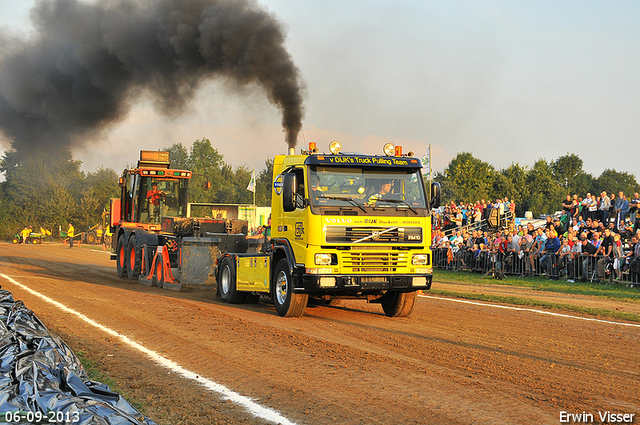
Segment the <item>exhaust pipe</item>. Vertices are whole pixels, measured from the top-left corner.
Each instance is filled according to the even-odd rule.
[[[288,155],[295,155],[295,148],[293,147],[289,147],[288,150]]]

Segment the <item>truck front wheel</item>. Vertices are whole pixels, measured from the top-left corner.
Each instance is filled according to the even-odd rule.
[[[307,305],[309,294],[295,294],[293,291],[293,283],[287,259],[281,259],[278,263],[275,272],[275,278],[273,282],[272,297],[276,310],[281,317],[298,317],[302,315]]]
[[[381,301],[382,307],[386,315],[390,317],[406,317],[413,311],[417,295],[416,291],[408,293],[393,291],[389,291],[382,297]]]
[[[218,286],[220,295],[223,301],[233,304],[240,304],[244,302],[246,297],[246,293],[236,291],[236,276],[234,260],[230,257],[225,257],[221,260],[219,284]]]
[[[116,259],[117,273],[119,278],[123,279],[127,277],[126,247],[126,239],[124,234],[118,238],[116,252]]]

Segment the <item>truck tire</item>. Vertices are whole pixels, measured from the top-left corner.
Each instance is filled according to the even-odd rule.
[[[164,279],[164,264],[161,257],[159,255],[156,259],[154,273],[152,277],[152,285],[163,289]]]
[[[247,294],[236,290],[236,278],[235,265],[233,259],[230,257],[224,257],[221,262],[218,287],[220,295],[223,301],[233,304],[240,304],[244,302]]]
[[[20,242],[18,238],[13,238],[12,243],[14,244],[18,244]]]
[[[87,233],[86,238],[86,242],[89,244],[95,244],[96,242],[97,236],[95,232],[91,231]]]
[[[409,293],[394,291],[389,291],[381,298],[381,305],[386,315],[390,317],[407,317],[413,310],[417,296],[417,292],[409,292]]]
[[[307,305],[309,294],[297,294],[293,293],[293,282],[287,259],[286,258],[279,261],[276,268],[272,288],[272,297],[276,310],[281,317],[298,317],[302,315]]]
[[[116,252],[116,259],[117,273],[119,278],[123,279],[127,277],[126,244],[126,237],[123,233],[118,239],[117,243]]]
[[[141,245],[138,241],[138,238],[136,234],[133,234],[129,239],[127,246],[127,269],[126,267],[128,278],[131,280],[137,280],[140,274],[142,259],[142,249]]]

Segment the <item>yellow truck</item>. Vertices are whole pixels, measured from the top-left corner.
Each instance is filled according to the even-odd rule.
[[[422,163],[412,156],[402,155],[400,147],[387,146],[385,155],[342,154],[338,142],[332,142],[329,154],[321,154],[313,144],[299,155],[275,156],[272,195],[271,238],[270,249],[259,254],[225,253],[220,257],[218,275],[218,291],[223,300],[233,303],[242,302],[259,294],[270,295],[280,316],[301,316],[310,298],[327,303],[339,299],[361,299],[380,304],[387,316],[406,316],[413,310],[417,291],[430,289],[432,280],[431,229],[430,208],[439,207],[440,185],[432,185],[433,199],[428,199],[421,171]]]
[[[118,276],[137,280],[141,283],[176,290],[197,286],[209,286],[224,301],[230,303],[257,302],[261,296],[270,297],[279,315],[291,317],[302,316],[309,301],[328,304],[340,299],[362,299],[372,303],[380,303],[386,315],[393,317],[408,316],[413,309],[418,291],[430,289],[433,275],[431,244],[431,209],[440,206],[440,186],[432,183],[428,196],[421,170],[421,161],[410,154],[403,154],[401,147],[386,144],[381,155],[342,153],[339,143],[331,142],[328,153],[320,153],[313,142],[299,153],[275,156],[273,171],[270,239],[260,244],[247,237],[247,221],[188,217],[187,188],[191,172],[171,169],[167,160],[141,161],[135,170],[125,170],[121,179],[122,198],[112,200],[111,231],[114,235],[112,258],[117,261]],[[159,182],[166,192],[174,186],[181,187],[175,205],[151,219],[146,215],[152,182]]]

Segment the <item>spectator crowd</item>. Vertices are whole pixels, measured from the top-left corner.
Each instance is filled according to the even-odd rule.
[[[449,269],[474,271],[501,277],[507,274],[524,276],[545,275],[552,279],[564,278],[571,282],[576,280],[612,283],[616,281],[623,281],[631,286],[639,286],[638,277],[640,270],[640,215],[637,210],[640,198],[637,192],[628,200],[622,191],[616,196],[603,192],[598,197],[588,193],[585,198],[568,196],[562,203],[562,213],[553,217],[547,216],[544,225],[536,227],[530,222],[525,225],[511,226],[491,232],[484,226],[467,229],[462,221],[455,220],[453,225],[434,226],[432,244],[435,266]],[[464,216],[461,210],[472,211],[473,222],[479,210],[484,215],[485,208],[511,209],[512,201],[497,200],[495,204],[480,202],[474,204],[447,205],[445,213]],[[467,213],[467,224],[471,224]]]

